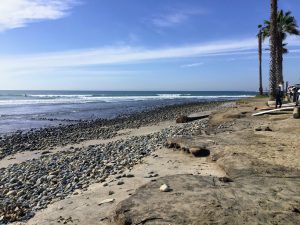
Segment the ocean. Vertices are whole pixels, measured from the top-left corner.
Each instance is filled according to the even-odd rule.
[[[128,114],[167,105],[195,102],[234,100],[242,98],[256,95],[256,92],[230,91],[0,91],[0,134],[4,134],[21,130],[23,131],[34,128],[40,128],[50,126],[56,126],[62,124],[72,123],[81,120],[92,120],[100,118],[110,119],[121,115]]]

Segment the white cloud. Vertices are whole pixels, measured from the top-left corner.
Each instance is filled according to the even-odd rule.
[[[172,14],[166,15],[154,17],[152,20],[152,21],[155,26],[162,27],[169,27],[174,25],[179,24],[186,20],[187,20],[188,16],[182,13],[176,13]]]
[[[293,50],[289,50],[289,53],[299,53],[300,51],[300,49],[297,49]]]
[[[186,9],[175,10],[173,9],[174,10],[169,10],[168,12],[153,16],[151,20],[152,24],[158,27],[170,27],[183,23],[189,19],[191,17],[197,15],[202,15],[206,13],[204,10]]]
[[[69,10],[77,1],[73,0],[1,0],[0,7],[0,31],[22,27],[26,26],[29,23],[37,21],[46,20],[53,20],[61,18],[67,15]]]
[[[22,55],[4,56],[0,57],[0,71],[13,72],[13,71],[30,70],[37,70],[53,68],[66,68],[83,67],[95,65],[115,65],[127,63],[130,64],[134,64],[142,62],[166,59],[172,59],[211,56],[250,55],[257,54],[257,41],[254,37],[253,39],[237,40],[215,42],[203,44],[197,44],[184,46],[155,49],[138,48],[129,46],[119,47],[112,47],[89,49],[84,49],[71,51],[48,53],[29,55]],[[289,42],[289,45],[294,46],[300,46],[297,40],[294,42]]]
[[[201,62],[198,62],[200,63],[195,63],[182,65],[179,67],[183,68],[198,67],[203,65],[205,63]]]
[[[129,46],[119,47],[111,47],[91,49],[76,50],[72,51],[51,53],[47,53],[36,55],[13,56],[13,57],[6,56],[0,59],[0,64],[3,66],[12,65],[22,67],[63,67],[74,66],[97,65],[129,63],[136,63],[140,61],[165,59],[174,58],[202,56],[212,54],[229,54],[255,48],[256,46],[256,39],[246,39],[248,40],[243,40],[227,42],[220,42],[204,44],[191,45],[185,46],[156,49],[134,48]]]

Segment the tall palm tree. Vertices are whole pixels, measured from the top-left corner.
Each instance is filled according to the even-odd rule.
[[[269,96],[270,100],[274,100],[276,94],[277,74],[278,69],[276,65],[277,59],[276,61],[277,51],[277,43],[278,45],[277,38],[277,0],[271,0],[270,23],[270,63],[269,82]]]
[[[287,53],[287,50],[283,47],[286,45],[282,42],[286,39],[287,35],[300,35],[300,31],[298,30],[298,26],[296,20],[294,16],[292,16],[290,11],[284,13],[283,10],[280,10],[277,15],[277,31],[278,35],[277,40],[277,48],[278,46],[277,53],[278,66],[279,72],[278,70],[277,84],[283,84],[284,81],[283,76],[283,54]],[[270,22],[266,20],[263,32],[263,39],[264,39],[269,36],[270,36]]]
[[[283,71],[282,67],[283,63],[283,56],[284,52],[283,45],[284,47],[283,42],[286,38],[288,34],[291,35],[300,35],[300,31],[297,29],[298,27],[296,20],[294,16],[291,16],[291,12],[289,11],[285,13],[284,14],[283,10],[280,10],[278,14],[278,43],[281,44],[277,47],[279,47],[278,51],[279,65],[279,78],[278,76],[279,82],[283,84],[284,80],[283,79]]]
[[[257,35],[258,39],[258,47],[259,63],[259,94],[262,95],[263,95],[262,78],[262,47],[263,35],[263,31],[264,29],[261,24],[259,25],[258,26],[259,31]]]

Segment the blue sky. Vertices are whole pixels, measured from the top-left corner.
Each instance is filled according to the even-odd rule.
[[[269,0],[184,0],[19,0],[1,0],[0,11],[0,89],[97,90],[242,90],[257,90],[258,82],[257,41],[256,37],[258,24],[269,17]],[[284,78],[291,83],[300,83],[299,61],[300,57],[300,37],[290,37],[287,41],[290,52],[284,59]],[[296,19],[300,20],[300,7],[299,0],[279,0],[279,9],[291,10]],[[263,56],[263,73],[264,87],[268,86],[269,53],[265,52]],[[266,40],[265,47],[269,44]]]

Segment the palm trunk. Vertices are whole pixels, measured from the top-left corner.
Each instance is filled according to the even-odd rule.
[[[269,84],[269,96],[270,100],[274,100],[275,99],[276,91],[278,64],[276,63],[278,62],[277,55],[277,28],[277,0],[271,0],[271,10],[270,29],[270,65]]]
[[[278,49],[277,53],[278,63],[278,74],[277,83],[278,81],[277,85],[282,84],[282,85],[284,84],[283,75],[283,53],[282,40],[281,35],[278,34],[278,46],[277,44]]]
[[[260,95],[263,95],[262,79],[262,37],[261,30],[258,35],[258,45],[259,61],[259,91]]]

